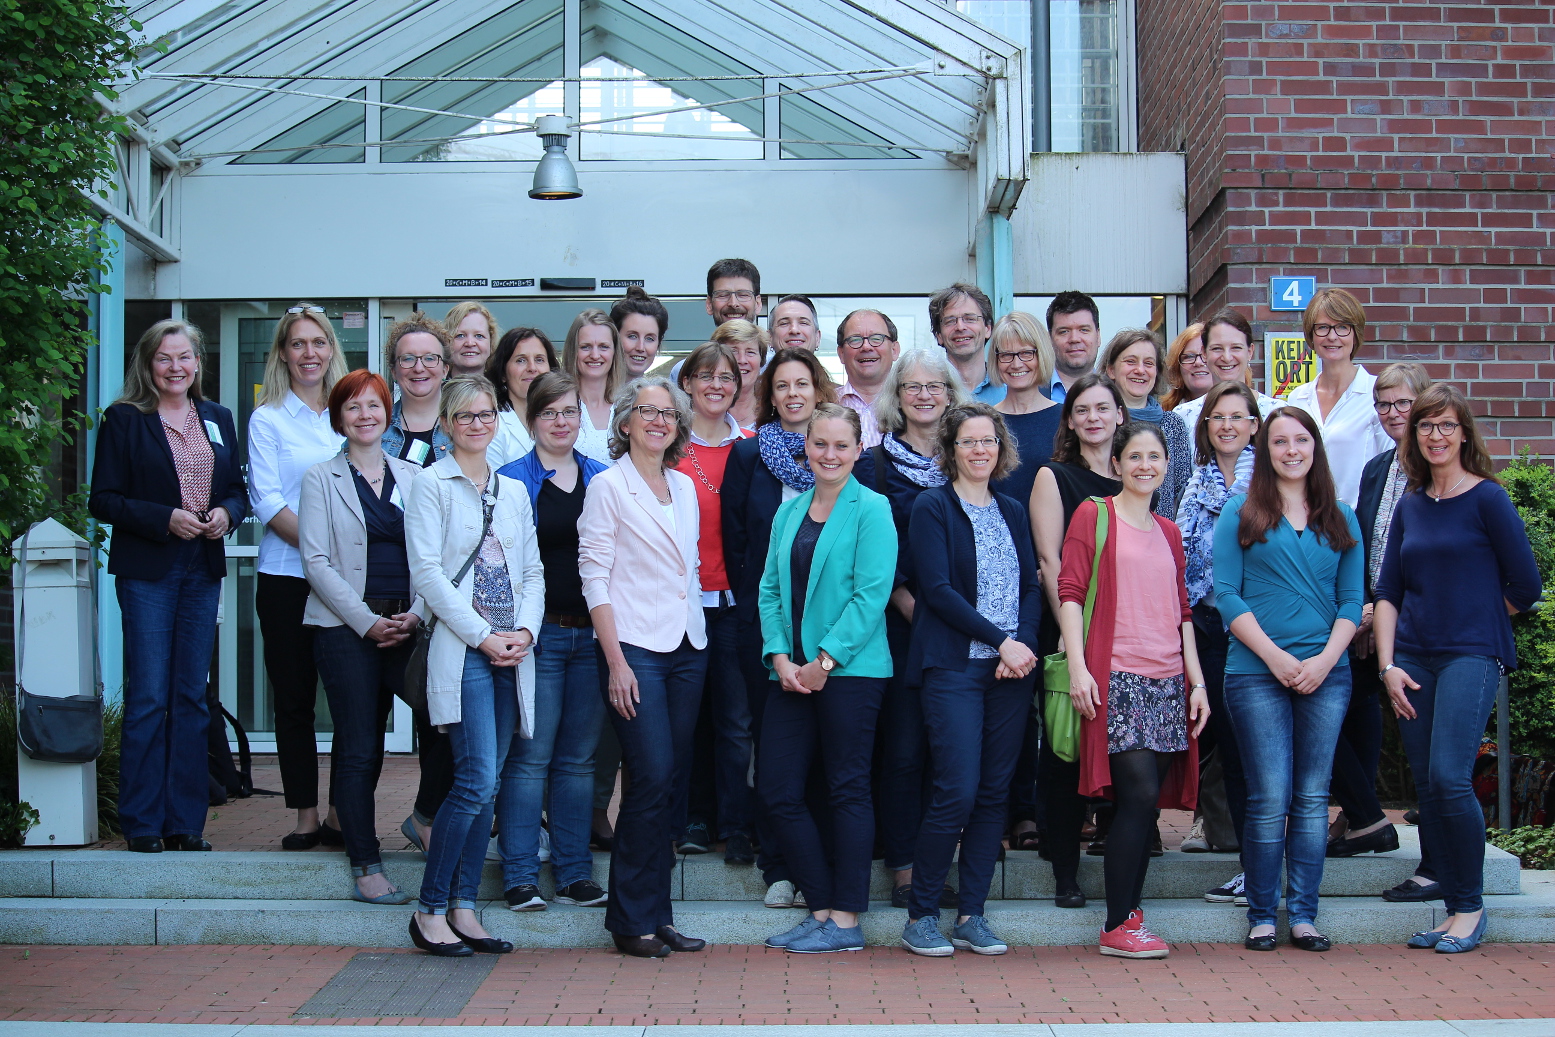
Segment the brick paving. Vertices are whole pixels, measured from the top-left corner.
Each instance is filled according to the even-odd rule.
[[[1491,944],[1464,958],[1387,946],[1341,946],[1321,956],[1284,948],[1274,953],[1247,952],[1233,946],[1186,944],[1165,961],[1135,962],[1101,958],[1092,947],[1022,948],[996,958],[921,959],[895,948],[875,947],[860,953],[801,958],[759,948],[726,946],[660,961],[633,960],[605,950],[518,951],[502,958],[459,1016],[452,1019],[387,1019],[383,1022],[527,1025],[590,1024],[799,1024],[1320,1021],[1555,1018],[1555,945]],[[359,948],[170,946],[110,948],[74,947],[0,947],[0,1020],[245,1024],[305,1022],[291,1017]]]

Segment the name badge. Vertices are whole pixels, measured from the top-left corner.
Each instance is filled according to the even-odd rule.
[[[216,445],[224,445],[220,430],[216,422],[209,420],[205,420],[204,425],[210,442]]]
[[[397,481],[391,493],[390,503],[401,511],[405,511],[405,505],[398,482]]]
[[[423,467],[430,448],[428,443],[422,440],[410,440],[405,459],[419,466]]]

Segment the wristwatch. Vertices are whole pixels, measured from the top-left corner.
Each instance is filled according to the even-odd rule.
[[[836,661],[823,651],[818,653],[817,660],[823,671],[823,672],[830,673],[836,665]]]

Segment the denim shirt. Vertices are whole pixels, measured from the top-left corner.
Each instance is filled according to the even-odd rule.
[[[390,426],[382,436],[381,447],[391,457],[399,458],[407,436],[403,425],[402,402],[397,401],[392,409]],[[446,457],[451,449],[451,439],[443,428],[440,421],[434,427],[432,433],[432,454],[420,462],[420,466],[424,468]]]

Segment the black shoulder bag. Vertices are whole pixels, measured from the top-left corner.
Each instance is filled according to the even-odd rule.
[[[102,752],[104,742],[101,685],[95,671],[90,678],[94,694],[61,697],[32,694],[22,684],[24,647],[26,634],[25,597],[29,530],[22,538],[21,557],[12,561],[21,567],[16,592],[17,623],[16,654],[18,741],[22,750],[32,760],[45,762],[82,763],[95,761]],[[96,667],[97,630],[91,632],[94,649],[94,672]],[[84,618],[88,623],[95,619],[95,597],[93,615]]]

